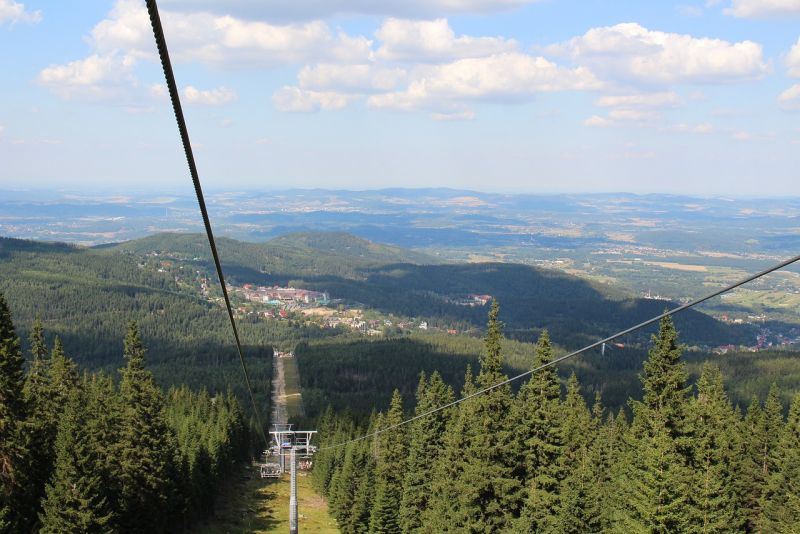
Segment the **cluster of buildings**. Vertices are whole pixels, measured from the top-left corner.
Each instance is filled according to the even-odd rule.
[[[469,294],[464,298],[450,299],[450,302],[457,305],[464,306],[474,307],[487,305],[488,303],[492,301],[492,296],[483,294]]]
[[[756,352],[763,350],[785,348],[795,345],[800,345],[800,329],[796,328],[792,328],[787,334],[775,332],[768,328],[763,328],[756,337],[756,344],[752,346],[746,347],[731,345],[725,345],[714,348],[713,352],[719,354],[724,354],[737,351],[746,352]]]
[[[259,286],[255,286],[252,284],[245,284],[241,290],[245,298],[248,300],[265,304],[276,305],[281,305],[293,303],[300,304],[327,305],[330,301],[329,293],[290,287],[284,288],[276,286],[271,287]]]

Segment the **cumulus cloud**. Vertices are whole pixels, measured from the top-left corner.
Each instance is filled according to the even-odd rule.
[[[795,84],[780,94],[778,98],[779,103],[784,109],[791,110],[800,110],[800,84]]]
[[[367,102],[371,107],[404,110],[425,109],[438,106],[447,102],[462,102],[480,99],[518,99],[529,98],[537,93],[572,90],[590,90],[599,88],[600,84],[588,70],[582,68],[570,69],[562,68],[544,58],[513,52],[478,58],[468,58],[419,70],[405,90],[371,96]]]
[[[618,82],[646,86],[667,86],[683,83],[722,83],[758,79],[767,73],[770,67],[764,62],[762,46],[752,41],[730,42],[718,39],[698,38],[688,35],[650,30],[636,23],[622,23],[614,26],[594,28],[582,35],[559,45],[548,47],[550,53],[566,56],[596,73],[599,77]]]
[[[184,96],[188,104],[212,105],[213,106],[220,105],[231,102],[237,98],[237,93],[233,90],[226,87],[221,87],[209,90],[200,90],[190,85],[184,88]]]
[[[685,133],[706,134],[714,133],[714,126],[710,123],[705,122],[703,123],[692,124],[684,123],[679,123],[667,126],[661,130],[667,132]]]
[[[428,62],[444,61],[469,57],[480,57],[514,50],[517,46],[515,42],[501,37],[486,37],[456,36],[446,19],[421,21],[393,19],[385,20],[375,34],[376,38],[383,43],[376,53],[380,59],[399,61]]]
[[[351,15],[368,15],[422,18],[427,18],[457,14],[501,12],[532,3],[538,0],[349,0],[229,0],[225,2],[214,0],[164,0],[160,3],[167,9],[192,12],[201,11],[225,15],[230,14],[248,19],[275,20],[306,20],[331,17],[338,14]]]
[[[602,117],[598,115],[594,115],[584,121],[584,125],[592,127],[608,127],[614,125],[614,121],[611,120],[605,117]]]
[[[7,22],[13,24],[21,22],[37,23],[42,19],[41,10],[31,11],[27,10],[24,4],[16,2],[13,0],[0,0],[0,25]]]
[[[609,95],[598,98],[595,102],[597,106],[606,107],[648,108],[649,107],[656,108],[675,107],[680,103],[680,99],[676,93],[671,91],[667,92],[662,92],[643,94],[617,95]]]
[[[107,100],[127,96],[129,88],[136,83],[131,71],[136,59],[130,56],[110,55],[100,55],[94,54],[84,59],[74,61],[61,65],[51,65],[42,70],[37,77],[37,82],[62,98],[69,99],[79,98],[93,100]]]
[[[287,112],[313,112],[321,110],[337,110],[346,107],[346,105],[356,97],[350,95],[333,92],[325,92],[305,90],[295,87],[285,86],[273,94],[272,101],[277,110]]]
[[[800,37],[798,40],[790,50],[787,55],[785,60],[788,71],[788,75],[794,77],[800,77]]]
[[[301,69],[298,75],[299,86],[307,89],[347,91],[361,93],[392,90],[407,76],[407,72],[403,69],[395,67],[385,67],[374,64],[320,64],[312,66],[306,66]]]
[[[725,13],[736,17],[745,18],[759,18],[792,15],[800,15],[800,0],[732,0],[730,7],[725,10]]]
[[[202,12],[176,13],[165,10],[160,13],[169,38],[170,52],[174,60],[200,62],[224,69],[268,67],[281,64],[328,60],[343,62],[359,62],[370,57],[372,41],[362,36],[353,37],[342,32],[333,32],[325,22],[317,21],[277,25],[264,22],[239,19],[228,15],[220,16]],[[155,49],[145,4],[136,0],[118,0],[108,17],[96,25],[91,32],[90,40],[96,50],[102,52],[125,50],[128,55],[155,59]]]

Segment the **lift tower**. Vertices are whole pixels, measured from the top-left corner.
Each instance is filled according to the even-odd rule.
[[[311,442],[312,436],[318,432],[314,430],[308,431],[292,430],[292,424],[275,425],[275,430],[269,432],[273,438],[273,443],[268,452],[270,456],[276,456],[281,474],[285,472],[289,463],[290,474],[290,534],[298,534],[297,480],[298,457],[302,461],[305,468],[310,467],[310,460],[317,449]]]

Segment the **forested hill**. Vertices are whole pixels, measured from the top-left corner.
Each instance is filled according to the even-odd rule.
[[[180,290],[169,275],[139,268],[136,258],[78,247],[0,238],[0,292],[6,295],[24,344],[36,316],[42,319],[50,343],[55,335],[60,337],[67,353],[73,355],[83,367],[114,372],[120,365],[121,343],[128,321],[138,320],[148,351],[150,366],[161,385],[186,384],[194,388],[205,387],[212,391],[226,391],[230,385],[238,394],[242,394],[241,375],[226,316],[221,308]],[[258,387],[256,393],[265,410],[269,403],[272,347],[263,339],[278,339],[288,334],[275,330],[283,325],[241,324],[243,342],[250,358],[251,376]]]
[[[236,283],[285,284],[328,292],[334,298],[402,316],[424,318],[434,325],[457,325],[464,330],[484,328],[486,309],[461,305],[456,301],[470,294],[488,294],[502,302],[508,337],[529,341],[547,327],[555,340],[566,347],[577,347],[658,314],[671,304],[663,301],[634,298],[618,288],[599,284],[560,272],[521,264],[495,263],[443,264],[428,256],[398,248],[380,245],[343,233],[289,233],[262,244],[219,239],[220,253],[229,281]],[[756,332],[747,325],[726,325],[700,312],[689,310],[675,320],[687,343],[698,345],[751,344]],[[210,261],[204,237],[198,234],[158,234],[153,236],[116,245],[109,250],[140,255],[155,252],[165,252]],[[650,332],[645,332],[631,340],[646,342]]]
[[[285,284],[328,292],[333,298],[401,316],[422,318],[437,326],[455,325],[461,330],[481,331],[485,323],[485,308],[460,305],[459,300],[470,294],[488,294],[502,302],[508,337],[530,342],[545,327],[559,344],[574,348],[662,312],[669,302],[632,298],[619,290],[562,273],[519,264],[493,263],[455,264],[431,264],[432,258],[403,249],[378,245],[343,233],[293,233],[261,244],[219,239],[219,247],[228,279],[232,283]],[[160,325],[178,319],[196,324],[214,321],[205,311],[210,305],[191,294],[172,295],[178,289],[170,276],[141,269],[136,264],[145,254],[160,253],[211,272],[210,256],[203,235],[165,233],[108,247],[89,249],[11,240],[0,240],[0,254],[10,259],[1,267],[9,272],[1,284],[22,294],[11,302],[26,302],[38,293],[22,288],[30,285],[69,294],[78,286],[93,286],[92,291],[106,296],[77,299],[84,303],[63,310],[62,316],[96,316],[95,302],[110,315],[130,307],[133,299],[149,301],[145,308],[152,321],[153,331],[171,337]],[[686,342],[695,345],[750,344],[755,333],[748,325],[726,325],[691,309],[675,320]],[[180,308],[167,311],[162,301],[174,303],[181,301]],[[648,332],[626,341],[646,341]],[[140,317],[145,334],[149,333],[147,319]],[[113,338],[117,340],[123,325],[117,325]],[[293,337],[317,336],[313,331]],[[32,309],[44,304],[31,302]],[[25,318],[25,309],[17,311]],[[97,320],[107,322],[108,315]]]
[[[361,269],[392,263],[429,264],[438,262],[431,256],[391,246],[378,244],[341,232],[307,232],[287,234],[263,243],[244,242],[226,238],[216,239],[225,270],[245,274],[253,271],[289,275],[330,275],[351,278],[358,277]],[[110,246],[102,246],[97,249],[140,255],[155,252],[168,252],[192,258],[211,259],[205,235],[198,234],[160,233],[151,236]]]

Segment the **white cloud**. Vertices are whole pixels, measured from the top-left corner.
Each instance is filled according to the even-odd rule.
[[[499,37],[486,37],[456,36],[446,19],[441,18],[435,20],[419,21],[395,19],[386,19],[374,35],[383,43],[376,53],[378,58],[397,61],[427,62],[445,61],[469,57],[481,57],[514,50],[517,46],[515,41]]]
[[[230,14],[247,19],[278,20],[304,20],[325,18],[339,14],[348,15],[369,15],[420,18],[428,18],[452,14],[485,13],[506,11],[514,8],[533,3],[538,0],[349,0],[229,0],[222,2],[215,0],[164,0],[160,3],[167,9],[193,12],[200,11],[225,15]]]
[[[753,139],[753,138],[752,134],[746,131],[739,131],[732,134],[732,139],[739,141],[749,141]]]
[[[798,40],[792,47],[786,56],[785,61],[788,71],[788,75],[792,77],[800,77],[800,37]]]
[[[795,84],[780,94],[778,98],[779,103],[784,109],[791,110],[800,110],[800,84]]]
[[[273,94],[272,100],[274,105],[279,111],[290,112],[313,112],[321,110],[337,110],[346,107],[348,103],[354,99],[353,95],[344,94],[333,92],[323,92],[306,90],[295,87],[285,86]]]
[[[211,105],[213,106],[225,104],[235,100],[238,96],[235,91],[226,87],[221,87],[209,90],[200,90],[190,85],[184,88],[184,96],[189,104]]]
[[[714,126],[710,123],[700,123],[696,124],[679,123],[670,125],[661,129],[661,131],[667,132],[684,133],[709,134],[714,132]]]
[[[15,2],[14,0],[0,0],[0,24],[8,22],[12,24],[22,22],[37,23],[41,21],[42,17],[40,10],[32,11],[27,10],[24,4]]]
[[[566,55],[579,64],[590,69],[598,76],[610,81],[647,86],[668,86],[681,83],[722,83],[758,79],[767,73],[769,69],[763,58],[762,46],[752,41],[730,42],[718,39],[698,38],[689,35],[649,30],[636,23],[624,23],[613,26],[595,28],[562,44],[548,47],[550,53]]]
[[[153,84],[148,87],[147,91],[150,97],[157,100],[166,100],[169,96],[168,91],[166,85],[162,84]]]
[[[661,114],[656,112],[628,109],[616,109],[609,112],[608,117],[613,121],[623,121],[646,122],[652,121],[661,118]]]
[[[256,69],[303,62],[364,63],[372,56],[372,41],[362,36],[350,36],[340,31],[335,33],[323,21],[316,21],[276,25],[199,12],[177,13],[164,10],[161,14],[173,62],[198,62],[220,69]],[[145,4],[137,0],[117,0],[107,18],[95,25],[88,40],[94,50],[89,57],[62,65],[52,65],[39,74],[39,81],[61,97],[74,98],[82,92],[86,98],[95,100],[126,96],[121,89],[126,81],[130,89],[139,85],[129,65],[114,70],[111,65],[123,58],[132,64],[135,59],[158,61]],[[192,97],[205,102],[219,100],[223,95],[193,93]],[[95,73],[93,83],[81,81]],[[150,96],[159,96],[150,89]]]
[[[584,125],[594,127],[608,127],[614,125],[614,121],[607,118],[596,115],[594,115],[588,119],[584,120]]]
[[[656,93],[623,95],[614,96],[610,95],[601,97],[595,101],[596,105],[603,107],[654,108],[660,108],[675,107],[680,103],[680,99],[675,92],[660,92]]]
[[[462,110],[464,111],[442,112],[434,113],[430,116],[435,120],[440,121],[455,121],[470,120],[474,119],[475,115],[474,111],[470,110]]]
[[[601,85],[588,70],[582,68],[568,69],[560,67],[544,58],[513,52],[478,58],[461,59],[450,63],[422,68],[414,73],[414,78],[405,90],[371,96],[367,102],[371,107],[407,110],[437,108],[436,112],[441,112],[443,106],[450,109],[471,100],[501,98],[506,101],[516,99],[528,99],[537,93],[557,91],[598,89]]]
[[[373,64],[365,64],[345,65],[328,63],[302,67],[298,75],[299,86],[306,89],[325,90],[342,90],[359,93],[375,91],[386,91],[394,89],[407,75],[405,70],[394,67],[384,67]]]
[[[81,98],[91,100],[105,100],[128,97],[129,89],[136,84],[131,72],[135,60],[131,56],[109,55],[100,55],[94,54],[84,59],[74,61],[61,65],[51,65],[42,70],[37,77],[37,82],[61,97],[66,99]]]
[[[745,18],[752,18],[773,17],[791,15],[800,15],[800,0],[732,0],[730,8],[725,9],[725,13],[736,17]]]
[[[335,33],[322,21],[276,25],[263,22],[242,20],[229,16],[218,16],[200,12],[176,13],[164,10],[161,14],[170,47],[171,58],[176,61],[194,61],[209,64],[219,68],[253,68],[327,59],[342,62],[362,62],[371,55],[371,41],[363,36],[352,37],[342,32]],[[147,12],[143,3],[136,0],[118,0],[108,17],[96,25],[91,33],[91,41],[96,50],[103,52],[125,50],[128,55],[155,59],[155,48]]]

